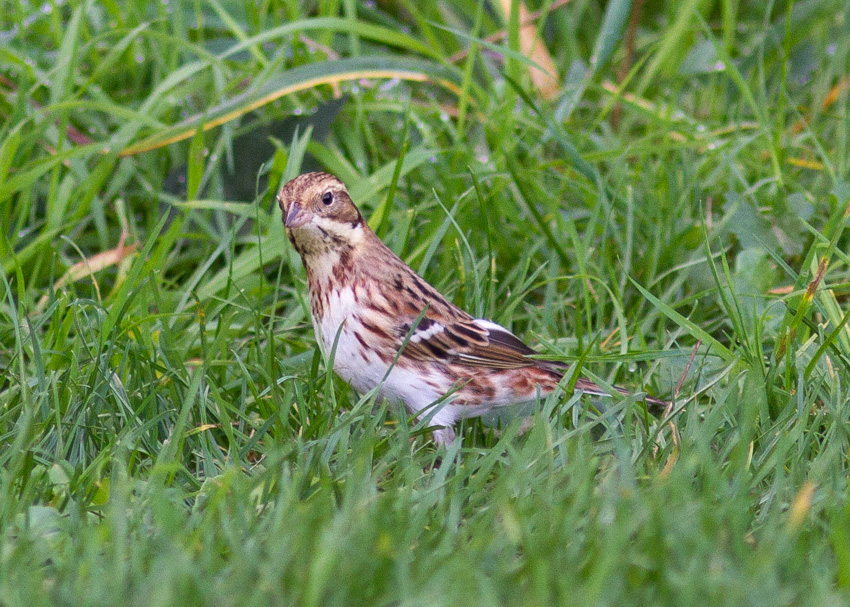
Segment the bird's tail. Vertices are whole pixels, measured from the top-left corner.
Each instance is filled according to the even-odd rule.
[[[610,392],[591,381],[584,378],[578,378],[574,388],[588,394],[599,396],[611,396]],[[668,401],[654,397],[646,394],[643,398],[647,405],[649,410],[654,414],[662,414],[670,404]],[[612,386],[616,391],[624,395],[629,396],[634,393],[622,387],[616,386]]]

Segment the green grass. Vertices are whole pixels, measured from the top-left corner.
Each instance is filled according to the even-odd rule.
[[[633,61],[626,59],[627,1],[572,0],[536,22],[559,71],[560,93],[548,101],[537,93],[518,45],[517,22],[503,19],[497,4],[460,0],[433,2],[98,2],[28,3],[0,1],[0,560],[0,605],[124,605],[719,604],[818,605],[850,603],[850,504],[848,500],[850,373],[848,204],[850,199],[848,2],[646,2],[637,25]],[[423,425],[373,398],[361,398],[326,369],[312,340],[303,267],[285,237],[273,195],[284,180],[315,168],[337,173],[388,245],[464,309],[504,324],[548,355],[581,363],[581,374],[676,400],[672,416],[654,419],[635,398],[608,402],[601,417],[589,400],[562,394],[537,404],[527,433],[516,416],[462,425],[463,445],[436,451]]]

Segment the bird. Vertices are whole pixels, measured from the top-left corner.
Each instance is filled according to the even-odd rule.
[[[559,388],[569,366],[564,363],[533,358],[536,352],[503,326],[489,320],[474,317],[449,301],[397,256],[370,228],[341,180],[329,173],[310,171],[284,183],[277,196],[287,237],[300,257],[306,272],[311,316],[316,339],[325,356],[332,356],[334,372],[362,395],[378,387],[378,396],[393,404],[401,403],[411,415],[428,420],[437,447],[451,444],[456,438],[453,426],[460,419],[479,416],[495,408],[541,399]],[[573,389],[594,395],[610,396],[609,392],[586,378],[578,378]],[[646,395],[647,405],[666,406],[666,401]],[[630,394],[625,388],[616,387],[617,392]]]

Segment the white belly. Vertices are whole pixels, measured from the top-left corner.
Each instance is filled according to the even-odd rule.
[[[333,357],[333,367],[336,373],[359,393],[364,395],[381,384],[379,396],[393,403],[403,403],[410,412],[415,413],[427,407],[451,389],[450,382],[441,376],[424,376],[421,369],[413,369],[397,364],[390,369],[390,364],[380,357],[375,349],[364,348],[356,334],[366,339],[371,335],[359,322],[358,312],[362,312],[355,303],[353,291],[349,288],[332,293],[322,323],[314,325],[318,340],[322,345],[327,358]]]

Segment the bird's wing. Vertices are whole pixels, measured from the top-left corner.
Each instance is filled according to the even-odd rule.
[[[397,347],[401,347],[406,337],[410,335],[401,356],[424,362],[462,363],[468,366],[493,369],[511,369],[534,366],[550,370],[562,374],[568,368],[567,364],[554,361],[543,361],[527,357],[537,353],[506,329],[491,321],[467,317],[439,318],[426,316],[410,331],[417,318],[400,318],[396,327]],[[576,380],[575,388],[589,394],[610,397],[610,392],[587,379],[581,377]],[[660,410],[669,405],[668,401],[644,395],[644,399],[653,409]],[[625,395],[631,394],[627,389],[613,385],[615,390]]]
[[[406,337],[410,334],[402,356],[421,361],[459,362],[471,366],[499,369],[506,369],[533,366],[541,366],[542,362],[526,357],[537,353],[507,330],[496,323],[486,320],[460,317],[448,318],[438,318],[426,316],[421,319],[411,334],[411,328],[416,319],[400,319],[395,331],[400,347]]]

